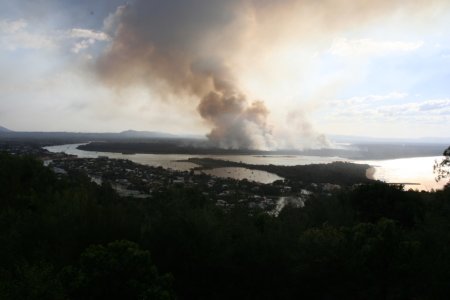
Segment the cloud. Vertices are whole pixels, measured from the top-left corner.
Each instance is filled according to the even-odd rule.
[[[423,41],[408,42],[400,41],[382,41],[370,39],[361,39],[349,40],[345,38],[339,38],[334,40],[332,45],[329,51],[332,55],[339,56],[349,57],[358,56],[377,56],[396,53],[401,52],[409,52],[414,51],[420,48],[424,45]]]
[[[72,46],[71,51],[74,53],[79,53],[84,50],[87,49],[93,45],[98,41],[109,41],[110,37],[106,34],[102,32],[89,30],[87,29],[80,29],[76,28],[78,29],[72,29],[70,33],[70,36],[75,39],[81,39],[81,40],[77,42]]]
[[[0,20],[0,49],[12,51],[19,49],[42,50],[56,48],[66,48],[68,43],[73,53],[78,53],[92,46],[97,42],[106,42],[110,40],[110,36],[103,32],[84,28],[75,28],[68,30],[48,30],[45,32],[39,32],[30,28],[28,22],[22,19],[16,20]]]
[[[5,49],[11,51],[18,49],[49,49],[55,47],[55,43],[54,39],[50,36],[45,34],[37,33],[32,32],[28,30],[28,23],[24,20],[20,19],[12,21],[6,20],[0,20],[0,49]]]
[[[79,38],[92,40],[99,41],[106,41],[110,40],[110,36],[105,33],[100,31],[96,31],[88,29],[78,28],[72,28],[70,32],[70,36],[73,38]]]
[[[391,100],[395,100],[402,99],[408,96],[408,94],[407,93],[399,92],[392,92],[387,94],[381,95],[375,95],[357,96],[346,99],[336,100],[329,101],[331,105],[346,105],[344,106],[353,105],[361,105],[372,104],[376,102]]]
[[[88,29],[78,28],[73,28],[68,32],[68,36],[73,39],[80,40],[73,45],[71,49],[73,53],[78,53],[88,48],[94,44],[99,41],[104,42],[112,40],[109,35],[101,31],[97,31]]]
[[[381,115],[388,116],[400,116],[420,114],[427,115],[446,115],[450,116],[450,99],[437,99],[433,100],[428,100],[421,102],[408,103],[399,105],[395,105],[382,107],[377,110]]]
[[[4,20],[0,20],[0,32],[4,33],[5,34],[12,34],[22,30],[27,27],[28,24],[23,19],[19,19],[19,20],[12,21]]]
[[[443,125],[450,120],[450,99],[432,99],[416,102],[411,102],[393,105],[385,105],[374,107],[367,104],[361,105],[349,105],[345,107],[335,107],[329,117],[334,121],[346,123],[358,123],[362,121],[366,122],[371,121],[375,121],[381,124],[386,124],[386,122],[396,122],[405,121],[409,123],[425,124],[430,123],[439,124]]]
[[[450,99],[440,99],[436,100],[432,100],[426,101],[420,105],[420,110],[423,111],[427,111],[442,112],[440,113],[445,112],[450,114]]]
[[[78,53],[86,49],[96,41],[92,40],[83,40],[80,42],[78,42],[74,44],[71,50],[75,53]]]

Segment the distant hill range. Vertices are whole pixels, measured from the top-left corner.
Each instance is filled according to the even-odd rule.
[[[141,131],[131,130],[127,130],[119,133],[119,135],[123,136],[124,137],[143,138],[179,138],[179,136],[173,134],[160,132],[150,131]]]
[[[0,127],[0,132],[13,132],[13,131],[1,126]]]
[[[205,140],[205,136],[195,135],[177,135],[169,133],[150,131],[142,131],[128,130],[117,133],[97,133],[75,132],[36,132],[12,131],[4,127],[0,127],[0,141],[32,141],[41,144],[75,143],[84,143],[92,141],[121,141],[125,142],[130,141],[147,141],[170,140]]]
[[[299,150],[293,149],[281,149],[274,151],[263,151],[247,149],[238,149],[234,150],[218,148],[207,140],[205,136],[195,135],[179,135],[161,132],[128,130],[117,133],[32,132],[12,131],[0,126],[0,143],[19,143],[26,142],[41,145],[48,145],[84,143],[91,143],[80,148],[89,151],[95,151],[125,153],[178,154],[187,154],[206,155],[210,154],[225,155],[296,155],[338,157],[361,160],[432,156],[440,156],[450,144],[450,138],[388,139],[345,136],[329,136],[332,143],[328,148]]]

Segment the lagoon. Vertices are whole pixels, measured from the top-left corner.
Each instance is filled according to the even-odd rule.
[[[263,156],[253,155],[197,155],[165,154],[128,154],[86,151],[77,149],[77,147],[84,144],[68,144],[44,147],[49,151],[55,153],[61,152],[83,158],[95,158],[101,156],[118,159],[127,159],[136,163],[157,167],[169,168],[174,170],[187,171],[197,167],[195,163],[185,162],[190,158],[209,158],[239,162],[250,164],[258,164],[265,165],[269,164],[290,166],[311,164],[328,163],[336,161],[344,161],[363,164],[368,164],[374,167],[373,178],[390,183],[405,183],[405,189],[425,190],[429,191],[433,189],[440,189],[445,185],[445,181],[435,182],[434,178],[433,169],[434,162],[443,158],[443,156],[419,157],[383,160],[353,160],[336,157],[306,156],[296,155],[267,155]],[[211,175],[221,177],[229,177],[237,179],[245,179],[266,183],[270,183],[281,178],[277,175],[261,171],[250,170],[243,168],[219,168],[211,170],[202,171]]]

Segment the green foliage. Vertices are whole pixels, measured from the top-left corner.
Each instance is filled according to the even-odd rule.
[[[82,174],[71,174],[60,179],[34,159],[0,154],[0,275],[0,299],[171,299],[176,297],[183,299],[447,299],[450,292],[450,188],[432,193],[406,192],[399,187],[376,183],[343,190],[333,195],[315,195],[303,208],[285,207],[276,218],[263,212],[249,213],[246,207],[238,205],[226,212],[218,208],[197,189],[187,189],[180,186],[164,190],[149,199],[119,198],[109,186],[97,186]]]
[[[149,251],[141,250],[137,244],[124,240],[109,243],[107,246],[99,245],[94,245],[87,248],[81,255],[79,263],[74,267],[65,269],[66,282],[70,287],[69,289],[72,299],[174,299],[170,288],[170,275],[160,276],[152,262]]]
[[[446,178],[450,177],[450,146],[444,151],[443,155],[444,157],[441,162],[436,161],[434,167],[434,172],[436,175],[436,181],[439,181]]]
[[[41,163],[29,157],[15,157],[0,153],[0,244],[0,299],[62,299],[67,294],[58,276],[64,268],[76,262],[84,250],[92,244],[105,243],[126,238],[130,240],[138,240],[140,233],[140,225],[143,214],[139,205],[131,199],[121,199],[107,186],[98,187],[83,174],[73,174],[59,181],[48,168],[43,167]]]
[[[31,264],[24,262],[18,262],[14,269],[8,271],[4,269],[0,273],[0,298],[3,299],[65,299],[66,295],[61,283],[58,279],[58,275],[53,265],[42,261]]]
[[[381,218],[389,218],[397,221],[402,225],[411,227],[422,220],[423,216],[423,203],[421,202],[420,195],[416,193],[404,192],[402,186],[397,186],[387,185],[383,183],[373,183],[375,184],[364,185],[359,187],[351,194],[350,199],[352,207],[356,210],[357,220],[364,222],[375,222]]]

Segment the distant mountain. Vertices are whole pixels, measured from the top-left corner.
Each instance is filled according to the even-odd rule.
[[[174,139],[178,138],[197,139],[205,139],[207,138],[203,135],[187,134],[174,134],[161,132],[149,131],[126,130],[119,133],[120,136],[130,138],[153,138]]]
[[[1,126],[0,127],[0,132],[13,132],[13,131]]]
[[[139,138],[175,138],[179,136],[177,136],[172,134],[160,132],[148,131],[147,131],[146,131],[126,130],[119,133],[119,135],[124,136],[122,137]]]
[[[205,136],[189,135],[179,135],[161,132],[145,131],[127,130],[119,133],[107,132],[45,132],[12,131],[0,126],[0,140],[17,141],[31,141],[50,144],[61,143],[85,143],[93,141],[120,141],[124,142],[129,141],[146,141],[148,142],[160,140],[206,140]]]

